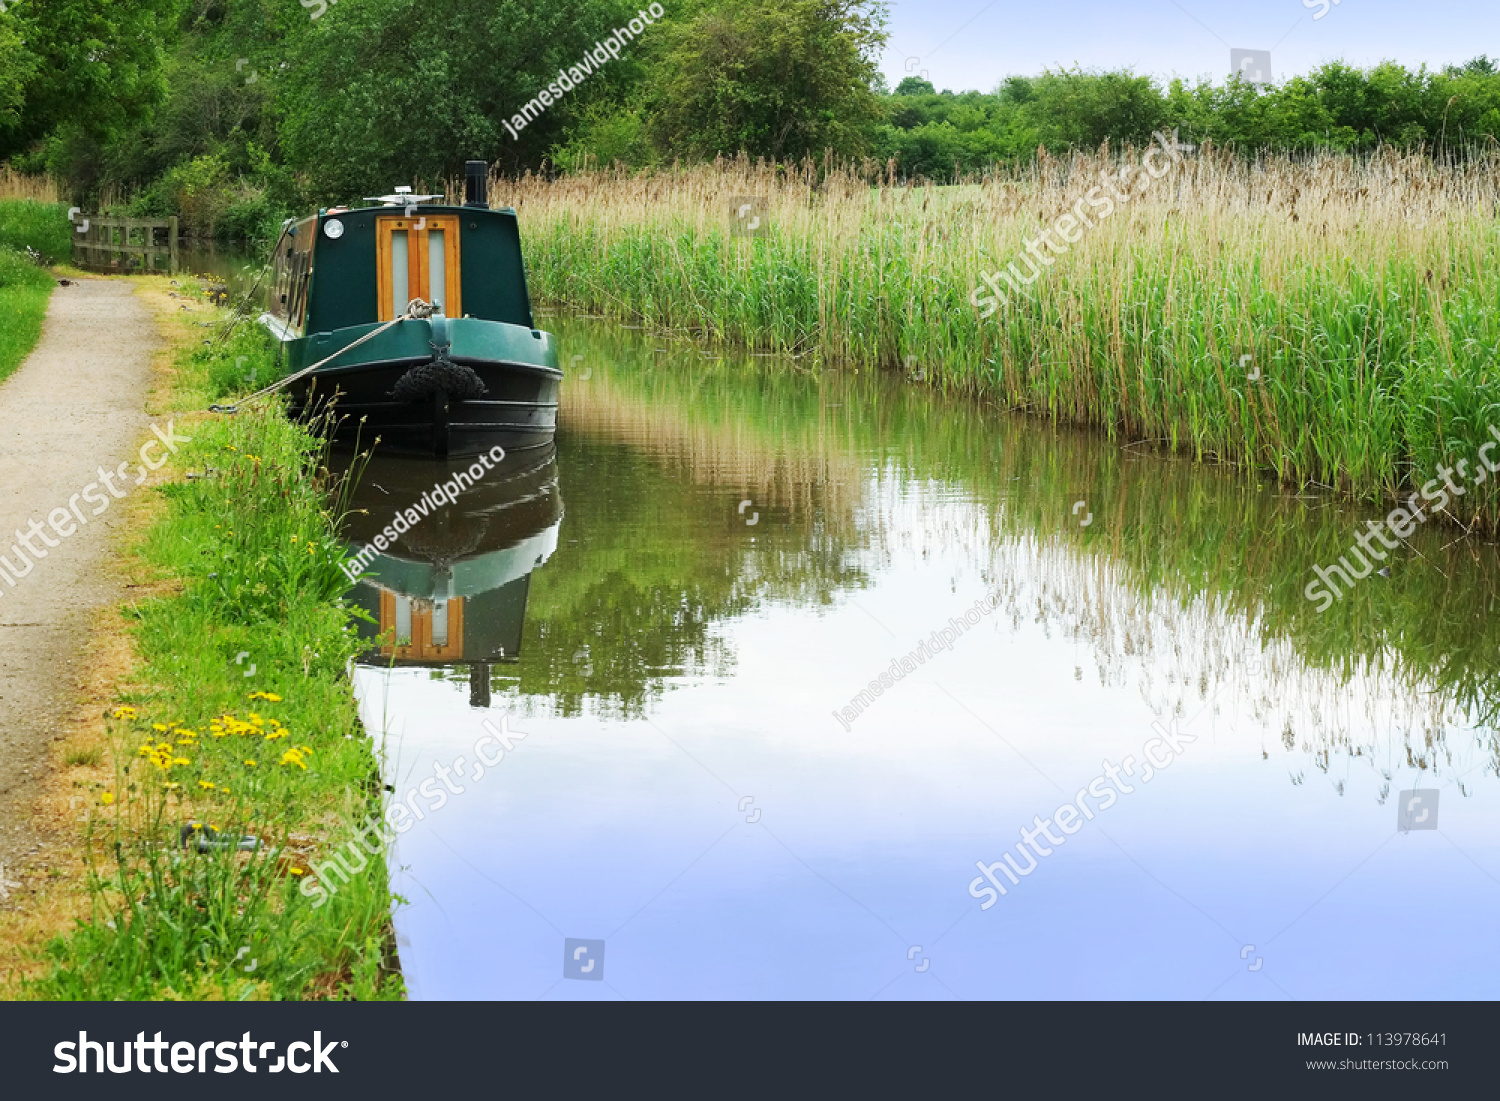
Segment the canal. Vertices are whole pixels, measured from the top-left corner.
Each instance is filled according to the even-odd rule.
[[[1345,555],[1371,511],[928,392],[897,379],[703,350],[591,319],[551,317],[568,369],[556,452],[511,456],[450,505],[430,503],[454,470],[377,458],[364,474],[347,537],[360,549],[410,507],[428,513],[386,549],[356,591],[375,650],[355,671],[363,719],[384,748],[387,797],[410,808],[391,858],[398,951],[414,999],[698,998],[949,999],[1430,999],[1490,997],[1500,968],[1500,813],[1495,726],[1500,561],[1492,546],[1430,523],[1323,612],[1303,594],[1317,567]]]

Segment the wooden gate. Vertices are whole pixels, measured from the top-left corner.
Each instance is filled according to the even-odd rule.
[[[106,217],[76,215],[74,222],[73,244],[75,261],[79,267],[96,269],[162,271],[175,272],[178,268],[178,217],[162,220]]]

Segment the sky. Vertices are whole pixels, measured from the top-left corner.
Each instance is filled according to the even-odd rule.
[[[1459,64],[1481,54],[1500,59],[1500,5],[1494,0],[1112,0],[1075,0],[1065,5],[1011,0],[890,0],[890,41],[880,64],[893,88],[905,75],[924,74],[938,89],[991,91],[1006,75],[1033,75],[1047,68],[1128,69],[1167,80],[1173,77],[1223,79],[1230,70],[1230,48],[1271,50],[1274,80],[1307,73],[1325,61],[1340,60],[1364,67],[1392,59],[1409,67]]]

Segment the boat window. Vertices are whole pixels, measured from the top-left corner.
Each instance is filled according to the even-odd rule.
[[[408,293],[409,285],[409,262],[408,233],[403,230],[391,232],[391,290],[392,294],[390,318],[398,317],[405,313],[410,297]]]
[[[441,229],[433,229],[428,234],[428,277],[427,281],[431,296],[430,301],[441,303],[446,307],[448,298],[446,268],[446,238],[445,231]]]
[[[447,602],[439,601],[433,605],[431,624],[431,643],[434,647],[447,648],[449,639],[449,627],[448,606]]]
[[[406,647],[412,645],[412,602],[409,597],[397,596],[395,603],[395,644],[399,647]]]

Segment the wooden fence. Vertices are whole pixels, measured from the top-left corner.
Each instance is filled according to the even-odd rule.
[[[73,249],[75,261],[80,267],[128,270],[177,270],[179,259],[179,225],[177,216],[162,220],[103,217],[86,218],[77,214],[74,223]]]

